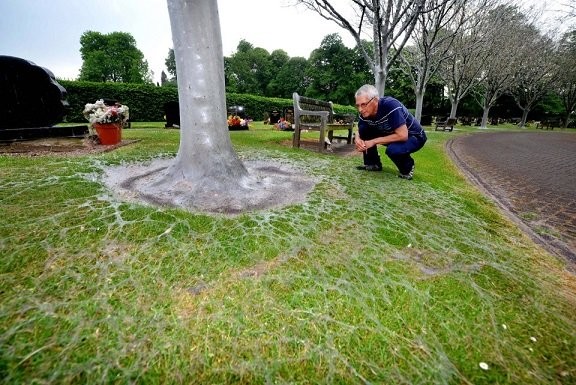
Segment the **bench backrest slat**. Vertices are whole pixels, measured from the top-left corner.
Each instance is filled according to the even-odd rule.
[[[301,130],[314,130],[320,132],[320,139],[318,143],[319,151],[323,152],[327,139],[330,146],[332,138],[341,138],[346,139],[348,144],[352,143],[352,133],[354,125],[354,115],[334,114],[332,102],[328,102],[298,95],[295,91],[293,94],[294,120],[294,124],[293,147],[300,147],[300,134]],[[347,130],[349,134],[345,137],[340,136],[335,137],[333,132],[337,130]],[[324,136],[328,132],[328,139]]]
[[[332,102],[323,101],[303,96],[301,96],[297,93],[293,93],[293,96],[295,120],[300,121],[304,120],[309,122],[314,121],[320,121],[319,117],[314,119],[311,115],[304,119],[300,118],[303,116],[306,116],[308,111],[324,111],[328,112],[327,123],[332,123],[334,114]]]

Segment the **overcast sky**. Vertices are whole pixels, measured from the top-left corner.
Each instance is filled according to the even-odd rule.
[[[82,62],[80,55],[80,36],[88,30],[106,33],[117,31],[130,33],[135,39],[138,47],[143,53],[154,75],[154,80],[159,82],[161,71],[166,71],[164,63],[172,43],[166,0],[0,0],[0,54],[24,58],[49,69],[59,78],[75,79],[78,75]],[[300,7],[290,6],[295,0],[218,0],[224,55],[229,56],[235,52],[239,41],[245,39],[256,47],[261,47],[271,52],[276,49],[283,49],[292,57],[301,56],[307,58],[313,49],[318,48],[323,38],[329,33],[339,33],[346,45],[352,46],[353,42],[348,33],[316,14]],[[546,1],[546,5],[550,10],[559,8],[552,1]],[[333,0],[337,3],[350,4],[349,0]],[[526,2],[536,0],[522,0]]]
[[[0,54],[24,58],[49,69],[59,78],[73,79],[77,77],[82,64],[79,39],[83,32],[90,30],[105,33],[117,31],[130,33],[136,40],[137,46],[143,53],[154,75],[155,81],[159,81],[162,70],[166,71],[164,62],[172,45],[172,40],[166,0],[0,0]],[[293,0],[218,0],[221,23],[224,56],[229,56],[235,51],[240,40],[245,39],[256,47],[262,47],[271,52],[276,49],[284,49],[290,57],[301,56],[307,58],[312,50],[318,47],[326,34],[340,31],[337,26],[326,21],[316,14],[299,7],[289,7]],[[340,33],[347,45],[353,44],[348,36]]]

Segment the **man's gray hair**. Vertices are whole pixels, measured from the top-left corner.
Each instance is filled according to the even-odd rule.
[[[375,86],[374,86],[370,84],[365,84],[358,89],[355,94],[355,97],[358,97],[362,95],[365,95],[370,98],[377,98],[379,97],[379,93]]]

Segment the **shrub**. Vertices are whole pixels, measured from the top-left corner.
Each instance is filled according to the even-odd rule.
[[[84,122],[85,118],[83,117],[82,112],[86,103],[92,103],[96,100],[104,98],[117,100],[117,101],[130,107],[130,121],[164,121],[164,113],[163,106],[167,101],[177,100],[177,89],[174,87],[159,87],[151,85],[124,83],[103,83],[80,81],[69,81],[59,80],[59,82],[67,91],[69,107],[65,120],[68,122]]]
[[[130,121],[164,121],[164,104],[170,101],[178,101],[178,95],[177,88],[172,86],[159,87],[151,85],[124,83],[103,83],[80,81],[57,80],[66,89],[69,106],[65,119],[66,122],[85,122],[82,112],[86,103],[94,103],[94,101],[102,98],[115,100],[130,107]],[[293,106],[291,99],[263,97],[254,95],[227,93],[227,106],[239,105],[244,106],[248,116],[256,121],[265,120],[270,110]],[[334,105],[335,112],[341,113],[356,114],[355,108],[351,106]]]

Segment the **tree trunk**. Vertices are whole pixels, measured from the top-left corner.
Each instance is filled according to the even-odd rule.
[[[459,102],[459,100],[454,99],[451,103],[451,107],[450,118],[456,118],[457,110]]]
[[[478,128],[485,129],[487,128],[488,117],[490,109],[490,107],[489,105],[485,105],[483,109],[483,113],[482,117],[481,126]]]
[[[226,104],[222,45],[217,4],[217,0],[167,0],[175,52],[180,111],[180,146],[175,159],[159,159],[146,166],[121,167],[108,173],[109,186],[119,186],[122,194],[127,191],[131,199],[137,198],[147,202],[164,206],[174,206],[194,210],[233,214],[249,210],[269,208],[303,200],[315,184],[313,180],[291,172],[285,165],[280,169],[277,165],[259,161],[242,163],[233,149],[227,124]]]
[[[420,121],[421,119],[423,105],[424,95],[425,91],[423,89],[422,91],[418,90],[415,94],[416,98],[416,103],[415,116],[416,120]]]
[[[216,0],[167,0],[171,24],[177,73],[180,113],[180,147],[175,161],[166,174],[167,178],[187,179],[204,184],[235,184],[238,179],[246,175],[247,171],[233,150],[227,125],[227,117],[222,46],[218,11]]]
[[[519,128],[525,128],[526,123],[527,119],[530,109],[526,108],[527,109],[522,109],[522,115],[521,120],[518,125]]]
[[[375,86],[378,91],[380,96],[384,96],[385,91],[386,77],[387,79],[386,73],[386,69],[381,67],[375,67],[373,71],[374,72]]]

